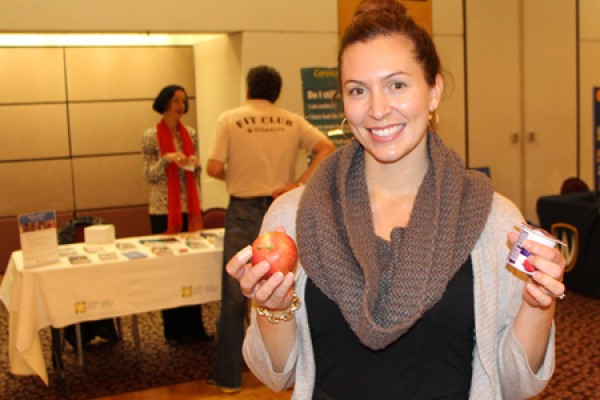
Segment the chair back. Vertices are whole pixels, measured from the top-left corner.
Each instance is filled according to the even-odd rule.
[[[79,243],[84,241],[84,228],[93,225],[105,224],[104,220],[100,218],[91,216],[80,216],[70,220],[65,223],[58,233],[58,244],[66,244]]]
[[[207,209],[202,212],[203,223],[205,229],[224,228],[225,226],[226,209],[219,207],[216,207]]]
[[[584,181],[579,178],[575,177],[570,177],[565,180],[561,185],[560,194],[580,192],[586,192],[590,191],[589,187]]]

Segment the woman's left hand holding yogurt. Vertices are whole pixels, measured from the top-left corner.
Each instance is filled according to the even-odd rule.
[[[553,304],[555,298],[563,297],[565,292],[565,287],[563,283],[564,269],[566,265],[566,260],[558,249],[549,247],[531,240],[526,240],[524,244],[526,250],[532,254],[527,259],[531,265],[535,266],[537,270],[532,273],[529,281],[525,287],[523,298],[528,305],[535,308],[547,308]],[[515,231],[508,234],[508,239],[513,245],[517,239],[518,235]]]
[[[558,249],[541,244],[531,240],[526,240],[523,245],[530,254],[526,260],[537,269],[529,275],[529,279],[523,290],[523,301],[513,323],[513,331],[515,336],[526,356],[531,370],[537,373],[543,362],[556,308],[556,303],[555,299],[564,297],[565,287],[562,283],[566,261]],[[508,239],[513,246],[519,235],[515,232],[509,232]]]

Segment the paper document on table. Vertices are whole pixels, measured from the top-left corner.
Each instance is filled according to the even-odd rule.
[[[56,223],[56,215],[55,211],[45,211],[29,214],[23,214],[18,216],[21,248],[23,256],[24,268],[34,267],[59,262],[59,256]]]
[[[89,258],[85,255],[73,255],[68,257],[70,263],[73,264],[86,264],[91,263],[91,259]]]
[[[196,168],[194,165],[184,165],[179,167],[184,170],[186,171],[193,172],[194,172]]]
[[[141,252],[137,251],[129,251],[127,252],[126,252],[121,253],[126,257],[130,259],[135,259],[146,258],[147,256],[147,255]]]
[[[118,260],[119,258],[116,252],[102,252],[97,254],[99,260],[103,261]]]

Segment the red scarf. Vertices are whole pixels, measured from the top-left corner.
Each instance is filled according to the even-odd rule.
[[[166,171],[168,190],[168,230],[164,233],[180,233],[183,225],[181,206],[180,169],[175,162],[171,162],[166,166]],[[188,216],[188,231],[193,232],[203,229],[200,202],[197,189],[195,173],[191,171],[184,171],[186,179],[186,185]],[[157,125],[157,135],[161,157],[168,153],[175,152],[176,148],[170,131],[163,118]],[[195,149],[193,143],[187,130],[183,124],[178,123],[178,128],[182,141],[183,152],[187,157],[195,155]]]

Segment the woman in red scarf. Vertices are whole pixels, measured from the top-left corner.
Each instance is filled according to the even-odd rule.
[[[150,128],[143,134],[142,143],[145,177],[151,186],[149,209],[152,234],[174,234],[180,232],[202,230],[202,221],[199,190],[200,161],[196,154],[198,143],[196,131],[192,128],[181,123],[180,119],[188,110],[188,101],[185,88],[175,85],[170,85],[163,88],[154,101],[153,109],[163,116],[155,127]],[[171,343],[195,339],[205,341],[212,339],[206,334],[202,319],[201,306],[187,306],[163,311],[164,330],[165,338]]]

